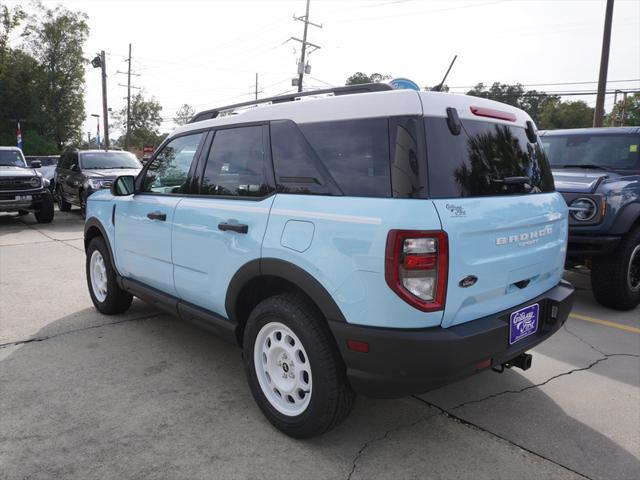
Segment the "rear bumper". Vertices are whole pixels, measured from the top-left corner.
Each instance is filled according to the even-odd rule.
[[[331,321],[330,325],[346,365],[348,378],[353,388],[362,394],[382,398],[393,398],[428,391],[476,373],[476,363],[491,359],[491,365],[499,365],[536,346],[557,331],[565,322],[572,308],[574,288],[569,282],[561,281],[557,286],[540,296],[506,311],[463,324],[447,328],[436,327],[417,330],[372,328]],[[534,303],[540,304],[538,332],[509,346],[509,318],[511,312]],[[348,339],[366,342],[370,345],[368,353],[354,352],[346,347]]]
[[[5,193],[0,191],[0,212],[11,212],[23,210],[39,210],[42,200],[43,195],[50,195],[50,191],[44,188],[36,191],[28,191],[23,193],[19,192]],[[23,197],[31,197],[27,199]]]
[[[568,256],[574,258],[583,258],[586,256],[606,255],[612,253],[617,247],[621,239],[621,236],[607,235],[574,235],[570,234],[568,241]]]

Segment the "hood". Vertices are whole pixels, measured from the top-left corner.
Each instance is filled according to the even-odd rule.
[[[568,168],[552,170],[556,189],[558,192],[594,193],[602,181],[620,176],[613,172],[608,172],[596,169]]]
[[[83,170],[85,175],[90,178],[99,178],[112,179],[122,175],[130,175],[137,176],[141,169],[134,168],[130,169],[118,168],[113,169],[97,169]]]
[[[29,178],[35,176],[39,176],[35,169],[26,167],[4,166],[0,166],[0,178],[5,177],[10,177],[14,178],[19,177],[25,177]]]

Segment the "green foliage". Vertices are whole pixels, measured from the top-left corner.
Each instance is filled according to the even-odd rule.
[[[488,88],[482,83],[477,84],[473,89],[466,93],[470,95],[493,100],[519,108],[525,111],[529,114],[536,124],[540,122],[540,114],[545,103],[549,101],[559,100],[559,96],[547,95],[546,93],[533,90],[526,91],[520,83],[512,85],[495,82]]]
[[[622,100],[618,101],[614,107],[611,114],[606,121],[606,125],[611,125],[611,115],[614,121],[612,125],[617,126],[623,125],[626,126],[640,126],[640,93],[637,93],[628,95],[626,103]]]
[[[81,128],[84,117],[84,66],[86,61],[83,57],[82,49],[89,32],[85,14],[68,10],[63,7],[47,8],[40,2],[34,2],[32,7],[36,12],[28,16],[19,6],[11,10],[0,4],[0,140],[2,144],[15,145],[16,120],[21,122],[25,154],[51,154],[79,141]],[[24,39],[23,45],[11,46],[11,37],[16,38],[15,31]]]
[[[191,106],[187,104],[183,104],[176,112],[174,121],[177,125],[181,126],[186,124],[195,114],[195,109]]]
[[[391,79],[391,76],[378,73],[373,73],[369,75],[362,72],[356,72],[356,73],[347,78],[345,85],[352,85],[372,83],[379,83]]]
[[[130,131],[129,148],[141,149],[146,145],[150,145],[157,146],[162,140],[165,137],[158,132],[162,121],[160,113],[163,108],[155,98],[145,99],[142,91],[131,97],[130,114]],[[124,106],[115,116],[117,127],[126,133],[127,121],[127,110]],[[119,138],[117,143],[121,145],[124,144],[124,135]]]
[[[541,110],[538,124],[538,128],[543,129],[557,129],[580,128],[590,127],[593,125],[594,109],[590,107],[583,101],[571,101],[563,102],[558,99],[554,99],[545,103]]]

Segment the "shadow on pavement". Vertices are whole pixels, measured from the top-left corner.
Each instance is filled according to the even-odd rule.
[[[501,396],[490,403],[478,403],[455,413],[479,426],[479,430],[454,420],[416,398],[383,401],[359,398],[352,414],[343,425],[321,437],[305,441],[292,440],[272,428],[258,410],[247,387],[239,349],[193,327],[149,309],[137,308],[138,316],[102,317],[88,308],[55,321],[33,336],[47,340],[0,348],[0,404],[0,460],[7,478],[39,477],[114,478],[270,478],[387,478],[396,477],[553,478],[576,478],[571,469],[593,478],[637,478],[639,460],[617,443],[567,414],[542,389],[530,388],[525,393]],[[485,374],[438,391],[438,398],[446,403],[449,388],[464,391],[469,382],[495,382],[495,378]],[[519,375],[502,375],[500,388],[517,389],[535,384]],[[515,446],[524,444],[533,455]]]

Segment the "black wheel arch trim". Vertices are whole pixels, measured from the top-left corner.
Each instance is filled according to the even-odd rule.
[[[305,270],[291,262],[274,258],[262,258],[252,260],[241,267],[232,278],[229,284],[225,300],[225,308],[229,317],[233,321],[238,322],[238,318],[236,306],[239,294],[249,281],[262,276],[277,277],[292,283],[302,290],[318,307],[327,320],[347,323],[340,309],[330,294],[318,280]]]
[[[615,234],[625,234],[630,231],[633,225],[640,220],[640,202],[634,202],[625,206],[617,216],[612,227],[608,233]]]
[[[100,221],[95,217],[91,217],[85,221],[84,234],[84,239],[85,253],[86,253],[89,243],[87,240],[87,233],[93,228],[97,228],[104,239],[105,243],[107,247],[110,259],[109,259],[114,270],[120,283],[121,276],[118,271],[115,262],[114,256],[109,240],[106,230]]]

